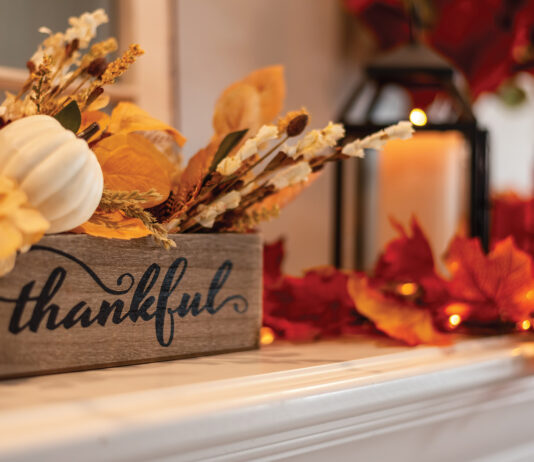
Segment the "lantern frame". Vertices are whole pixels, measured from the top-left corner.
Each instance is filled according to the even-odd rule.
[[[489,219],[490,218],[488,132],[480,127],[473,113],[470,102],[455,83],[457,73],[450,65],[426,50],[421,54],[426,58],[419,61],[406,60],[407,53],[421,51],[421,46],[411,44],[391,59],[387,58],[384,62],[377,61],[366,69],[364,78],[356,87],[341,111],[338,120],[345,125],[346,139],[361,138],[384,128],[390,124],[375,124],[371,122],[371,117],[384,90],[390,84],[399,85],[407,89],[432,89],[448,95],[456,111],[456,120],[444,123],[429,123],[421,127],[416,127],[416,131],[458,131],[464,136],[469,145],[469,232],[471,236],[479,238],[486,252],[489,245]],[[335,167],[334,195],[333,264],[337,267],[342,266],[344,250],[344,239],[345,177],[342,163],[337,163]],[[356,211],[354,215],[354,228],[356,235],[354,250],[354,269],[363,270],[364,235],[362,226],[365,210],[365,203],[363,195],[368,179],[364,173],[364,159],[355,159]],[[350,114],[353,107],[360,100],[364,88],[373,82],[376,89],[374,94],[363,111],[364,119],[362,124],[351,123]]]

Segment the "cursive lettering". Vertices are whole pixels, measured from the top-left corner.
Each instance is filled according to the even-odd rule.
[[[180,290],[187,273],[188,261],[185,257],[178,258],[167,268],[158,288],[162,268],[156,263],[150,264],[141,277],[136,286],[134,276],[127,272],[117,278],[117,289],[108,287],[88,265],[66,252],[43,246],[34,246],[32,250],[51,252],[75,263],[92,279],[105,297],[115,296],[115,299],[102,299],[98,309],[92,309],[87,300],[80,300],[66,311],[56,303],[69,273],[60,265],[52,270],[38,293],[34,294],[37,281],[32,280],[22,287],[17,298],[11,299],[0,296],[0,302],[12,305],[13,309],[8,328],[9,332],[16,335],[25,330],[36,332],[41,328],[53,331],[59,328],[69,329],[78,325],[83,328],[88,328],[94,325],[106,326],[109,320],[114,324],[120,324],[126,321],[136,323],[154,321],[156,339],[161,346],[166,347],[172,344],[175,336],[175,321],[189,315],[195,317],[202,314],[215,315],[226,306],[231,307],[238,314],[246,313],[248,309],[248,300],[240,294],[228,296],[220,302],[218,296],[232,272],[234,266],[230,260],[225,260],[216,271],[207,289],[204,304],[201,292],[190,293]],[[126,280],[130,282],[126,287],[122,287]]]

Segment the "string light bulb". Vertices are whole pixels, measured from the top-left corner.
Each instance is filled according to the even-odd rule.
[[[418,285],[415,283],[402,283],[404,284],[399,284],[396,289],[398,294],[405,296],[411,296],[415,294],[418,290]]]
[[[449,318],[448,320],[449,324],[452,328],[455,328],[461,323],[462,319],[460,315],[456,314],[452,314]]]
[[[275,336],[274,332],[271,328],[267,327],[262,327],[260,331],[260,344],[264,346],[269,345],[273,343],[275,339]]]
[[[421,127],[427,124],[428,119],[426,114],[425,111],[419,108],[416,108],[412,109],[409,115],[409,119],[413,125],[419,126]]]
[[[526,331],[530,329],[531,328],[531,324],[530,320],[524,320],[519,323],[518,324],[518,328],[523,331]]]

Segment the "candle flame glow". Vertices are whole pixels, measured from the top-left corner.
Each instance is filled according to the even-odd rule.
[[[262,327],[260,331],[260,344],[263,345],[268,345],[273,343],[275,339],[275,335],[273,330],[271,328],[267,327]]]
[[[409,119],[411,123],[417,126],[423,126],[427,124],[427,117],[426,112],[419,108],[415,108],[413,109],[412,109],[409,115]]]

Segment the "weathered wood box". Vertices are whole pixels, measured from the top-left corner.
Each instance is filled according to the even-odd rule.
[[[84,235],[58,235],[45,237],[27,253],[18,257],[15,270],[0,280],[0,377],[3,378],[140,363],[258,348],[261,319],[262,262],[260,236],[251,234],[172,235],[178,248],[168,251],[158,248],[149,238],[130,241],[99,239]]]

